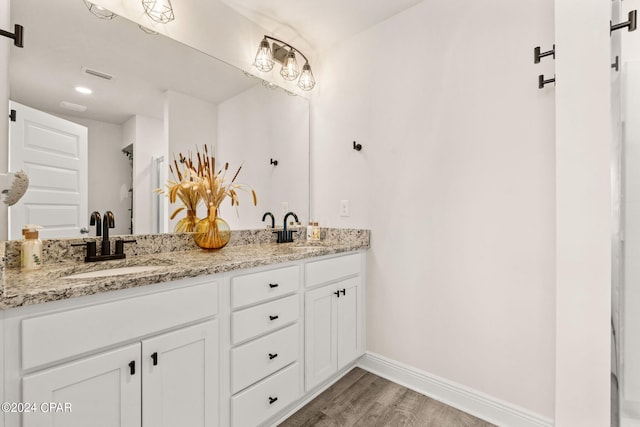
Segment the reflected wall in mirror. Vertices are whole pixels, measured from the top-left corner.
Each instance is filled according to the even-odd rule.
[[[10,100],[82,125],[88,129],[88,212],[112,210],[116,217],[116,228],[112,234],[142,234],[172,231],[174,222],[169,221],[168,214],[178,206],[168,206],[164,197],[157,198],[152,190],[169,178],[168,165],[179,152],[186,154],[206,144],[213,149],[218,161],[229,161],[231,169],[243,165],[239,180],[257,190],[258,206],[253,208],[250,194],[240,195],[240,206],[237,211],[226,201],[222,203],[221,214],[234,229],[263,227],[262,214],[270,210],[281,220],[283,207],[287,206],[302,218],[309,218],[309,108],[307,99],[289,95],[280,89],[270,90],[264,87],[261,80],[246,75],[236,68],[164,36],[147,33],[136,24],[121,17],[110,20],[98,19],[88,11],[82,0],[60,0],[53,2],[34,0],[12,0],[10,21],[22,23],[26,28],[25,49],[11,49],[10,68]],[[41,215],[37,218],[61,237],[68,224],[55,220],[56,215]],[[35,193],[48,183],[32,179],[29,191]],[[75,91],[76,86],[91,88],[92,94],[82,94]],[[89,219],[78,215],[77,222],[89,229]],[[132,151],[132,161],[123,152],[123,148]],[[278,159],[278,167],[271,166],[270,159]],[[79,106],[87,107],[85,111],[75,111]],[[66,237],[80,237],[73,231]],[[9,238],[20,238],[12,233]]]

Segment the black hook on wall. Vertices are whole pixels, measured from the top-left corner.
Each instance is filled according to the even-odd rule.
[[[538,84],[539,89],[543,89],[546,84],[553,83],[555,84],[556,79],[555,78],[555,74],[553,78],[545,80],[544,75],[539,75],[538,78],[539,86]]]
[[[23,36],[24,30],[23,26],[19,25],[20,24],[15,24],[14,29],[14,33],[11,33],[7,31],[1,30],[0,31],[0,35],[7,37],[14,40],[14,46],[21,48],[23,48]]]
[[[274,166],[277,166],[278,164],[278,160],[274,160],[272,157],[270,160],[270,164]]]
[[[619,71],[619,56],[617,56],[615,57],[615,61],[612,65],[611,63],[611,69],[612,67],[615,71]]]
[[[555,58],[555,45],[554,43],[552,50],[545,52],[540,53],[542,52],[540,46],[535,47],[534,50],[534,63],[540,63],[541,58],[552,55],[554,60]]]
[[[616,30],[627,28],[629,32],[637,30],[637,10],[633,10],[628,13],[628,21],[623,22],[615,25],[614,26],[610,20],[610,33]]]
[[[357,151],[361,151],[362,147],[362,145],[358,143],[355,142],[357,141],[353,141],[353,149]]]

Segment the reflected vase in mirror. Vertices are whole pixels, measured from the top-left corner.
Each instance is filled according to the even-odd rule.
[[[219,249],[223,247],[229,242],[231,235],[231,231],[228,223],[218,216],[218,212],[215,208],[209,210],[207,217],[198,221],[195,232],[193,235],[195,243],[201,248],[206,249]]]
[[[196,231],[196,227],[199,221],[194,210],[187,210],[187,215],[183,218],[177,222],[174,229],[176,233],[188,233]]]

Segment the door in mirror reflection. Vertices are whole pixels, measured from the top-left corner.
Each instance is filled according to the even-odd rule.
[[[29,188],[21,200],[9,209],[9,239],[20,239],[23,224],[36,224],[43,227],[40,231],[40,238],[73,237],[80,237],[82,229],[88,228],[88,202],[87,183],[88,179],[87,156],[88,133],[85,127],[15,102],[10,102],[10,109],[16,111],[16,119],[10,123],[9,140],[9,170],[26,172],[30,181]]]

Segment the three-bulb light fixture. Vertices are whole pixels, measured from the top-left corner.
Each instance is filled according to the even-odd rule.
[[[316,83],[307,58],[304,54],[289,44],[269,36],[265,35],[259,46],[255,59],[254,65],[259,71],[268,72],[272,70],[276,61],[282,63],[280,74],[286,81],[293,81],[298,79],[297,86],[301,89],[307,91],[312,90]],[[301,73],[296,58],[296,53],[303,57],[305,61]],[[272,44],[268,43],[270,39],[274,42]]]

